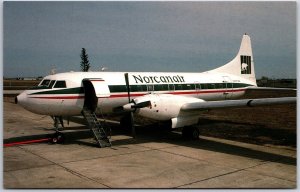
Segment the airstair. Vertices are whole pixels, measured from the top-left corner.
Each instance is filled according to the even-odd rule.
[[[85,107],[84,107],[82,111],[82,113],[87,122],[90,129],[92,131],[99,146],[99,147],[103,148],[106,147],[110,147],[111,145],[111,143],[104,129],[101,124],[98,120],[96,114],[89,109]]]

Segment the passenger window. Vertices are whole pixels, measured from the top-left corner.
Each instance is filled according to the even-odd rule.
[[[131,85],[130,88],[131,91],[134,92],[138,92],[147,91],[146,87],[145,87],[142,85]]]
[[[181,84],[175,84],[175,90],[183,90],[183,88]]]
[[[164,91],[168,90],[168,85],[166,84],[158,84],[154,85],[154,90],[157,91]]]
[[[154,91],[154,89],[153,85],[147,85],[147,88],[148,92]]]
[[[214,89],[215,87],[215,85],[213,84],[208,84],[208,89]]]
[[[201,84],[201,89],[208,89],[208,88],[207,84]]]
[[[173,91],[175,88],[174,84],[169,84],[168,86],[170,91]]]
[[[54,87],[55,88],[66,88],[66,82],[64,81],[57,81]]]

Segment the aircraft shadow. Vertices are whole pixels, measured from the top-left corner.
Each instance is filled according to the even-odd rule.
[[[240,146],[210,140],[202,138],[198,140],[187,140],[181,137],[181,132],[171,131],[171,132],[165,128],[158,127],[158,126],[149,125],[147,126],[140,126],[136,128],[136,133],[137,137],[134,139],[131,137],[127,139],[116,140],[112,141],[112,150],[114,146],[124,146],[130,144],[139,144],[151,142],[155,142],[168,143],[177,145],[182,146],[211,151],[233,155],[273,162],[281,163],[289,165],[296,165],[296,158],[292,157],[255,150]],[[85,141],[81,139],[93,138],[93,135],[88,128],[84,129],[81,125],[80,127],[73,127],[67,130],[74,130],[70,131],[64,132],[66,138],[65,145],[74,144],[85,145],[93,147],[97,147],[96,143]],[[42,134],[40,135],[24,136],[6,139],[3,140],[4,144],[17,142],[47,138],[51,137],[51,134]],[[124,135],[131,136],[130,130],[123,129],[119,126],[115,124],[111,123],[106,123],[111,129],[111,136]]]
[[[137,129],[137,138],[134,143],[138,144],[141,143],[154,142],[152,141],[159,142],[168,143],[177,145],[182,146],[211,151],[222,153],[250,158],[258,159],[263,161],[267,161],[281,163],[291,165],[296,165],[296,158],[292,157],[285,156],[283,155],[260,151],[240,146],[210,140],[203,138],[198,139],[200,140],[189,140],[182,138],[181,133],[173,131],[169,132],[166,130],[162,130],[162,131],[158,129],[154,131],[152,131],[146,128]],[[112,144],[115,146],[125,145],[129,143],[131,139],[127,139],[123,140],[114,141]]]

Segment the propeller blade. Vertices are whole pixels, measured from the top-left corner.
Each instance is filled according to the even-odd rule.
[[[133,138],[136,138],[136,135],[134,123],[134,117],[133,112],[130,112],[131,116],[130,114],[131,118],[131,122],[130,120],[131,127],[132,135]]]
[[[142,108],[151,106],[151,102],[150,101],[146,101],[144,102],[138,103],[134,105],[130,106],[133,108],[137,109],[138,108]]]
[[[128,102],[130,103],[131,102],[130,95],[130,87],[129,82],[128,73],[124,73],[125,80],[127,89],[128,97]]]
[[[129,110],[126,107],[130,108],[128,107],[130,106],[127,106],[133,104],[131,103],[130,94],[130,87],[129,82],[128,73],[124,73],[125,80],[127,89],[128,97],[128,102],[130,102],[127,105],[123,106],[124,111],[125,110]],[[133,111],[130,112],[130,117],[131,119],[130,124],[132,132],[132,135],[134,139],[136,136],[135,130],[134,123]],[[133,107],[131,106],[129,107],[131,108]]]
[[[136,104],[132,102],[124,105],[124,106],[116,108],[116,109],[120,109],[121,108],[125,111],[135,112],[136,109],[147,107],[151,106],[151,102],[149,101],[143,101],[145,102],[141,102]]]

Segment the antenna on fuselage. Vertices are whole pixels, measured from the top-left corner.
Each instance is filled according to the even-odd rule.
[[[54,69],[51,69],[50,74],[51,75],[57,74],[56,73],[56,68],[52,68]]]

